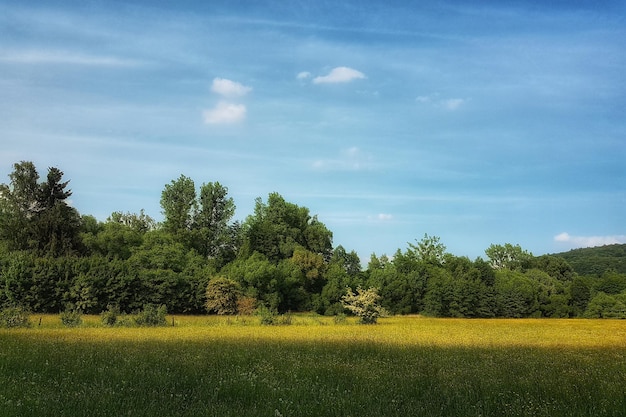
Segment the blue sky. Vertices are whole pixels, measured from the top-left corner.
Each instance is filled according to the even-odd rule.
[[[309,208],[334,234],[334,242],[368,259],[371,253],[390,255],[426,234],[438,236],[452,254],[476,258],[492,243],[516,243],[537,255],[609,243],[626,243],[626,4],[622,2],[568,2],[290,1],[96,1],[0,1],[0,181],[6,183],[14,162],[32,160],[44,176],[48,165],[63,169],[73,191],[72,203],[82,213],[104,220],[114,211],[141,211],[161,220],[159,201],[164,185],[184,174],[200,184],[214,180],[226,185],[237,206],[236,219],[252,214],[255,199],[277,191],[288,201]]]

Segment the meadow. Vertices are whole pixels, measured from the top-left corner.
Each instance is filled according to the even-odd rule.
[[[626,320],[543,319],[438,319],[418,317],[393,317],[381,319],[377,325],[358,325],[352,318],[337,324],[332,318],[294,315],[290,325],[260,326],[258,317],[232,318],[209,316],[168,316],[168,328],[102,328],[97,316],[87,317],[80,328],[63,328],[58,316],[32,316],[33,327],[26,329],[0,329],[0,416],[12,416],[430,416],[626,416]]]

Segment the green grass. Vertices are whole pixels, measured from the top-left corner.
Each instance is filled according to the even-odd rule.
[[[100,328],[97,317],[85,317],[83,328],[63,329],[57,316],[44,316],[40,327],[35,316],[33,328],[0,330],[0,416],[407,416],[626,416],[626,321],[576,320],[466,320],[407,317],[382,319],[377,326],[356,325],[353,320],[337,325],[329,318],[295,315],[290,326],[258,326],[258,317],[241,320],[218,317],[174,317],[175,327],[151,328]]]

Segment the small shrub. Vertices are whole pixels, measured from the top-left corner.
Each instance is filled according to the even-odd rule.
[[[143,310],[139,311],[135,318],[135,323],[139,326],[163,326],[167,325],[166,317],[167,309],[165,305],[157,306],[153,304],[145,304]]]
[[[276,324],[283,325],[290,325],[292,324],[292,320],[293,318],[291,314],[283,314],[285,315],[280,315],[276,321]]]
[[[108,305],[106,311],[101,312],[101,321],[104,326],[111,327],[115,326],[118,322],[118,318],[120,314],[119,307],[112,305]]]
[[[257,307],[257,300],[253,297],[243,296],[238,298],[237,303],[237,311],[239,315],[250,316],[254,314]]]
[[[9,304],[4,306],[0,312],[0,327],[5,328],[30,327],[31,323],[29,317],[29,311],[21,305],[15,304]]]
[[[82,313],[77,310],[70,310],[68,309],[60,314],[60,318],[63,325],[67,327],[79,327],[82,323]]]
[[[334,316],[333,320],[335,324],[343,324],[347,321],[347,317],[345,313],[341,313]]]
[[[277,316],[276,312],[269,309],[263,305],[262,305],[257,308],[256,312],[260,317],[260,324],[263,325],[274,325],[276,321],[276,316]]]

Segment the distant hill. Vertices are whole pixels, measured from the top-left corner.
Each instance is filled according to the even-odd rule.
[[[622,274],[626,274],[626,244],[614,244],[598,247],[574,249],[567,252],[558,253],[552,255],[565,259],[579,275],[600,275],[610,269]]]

